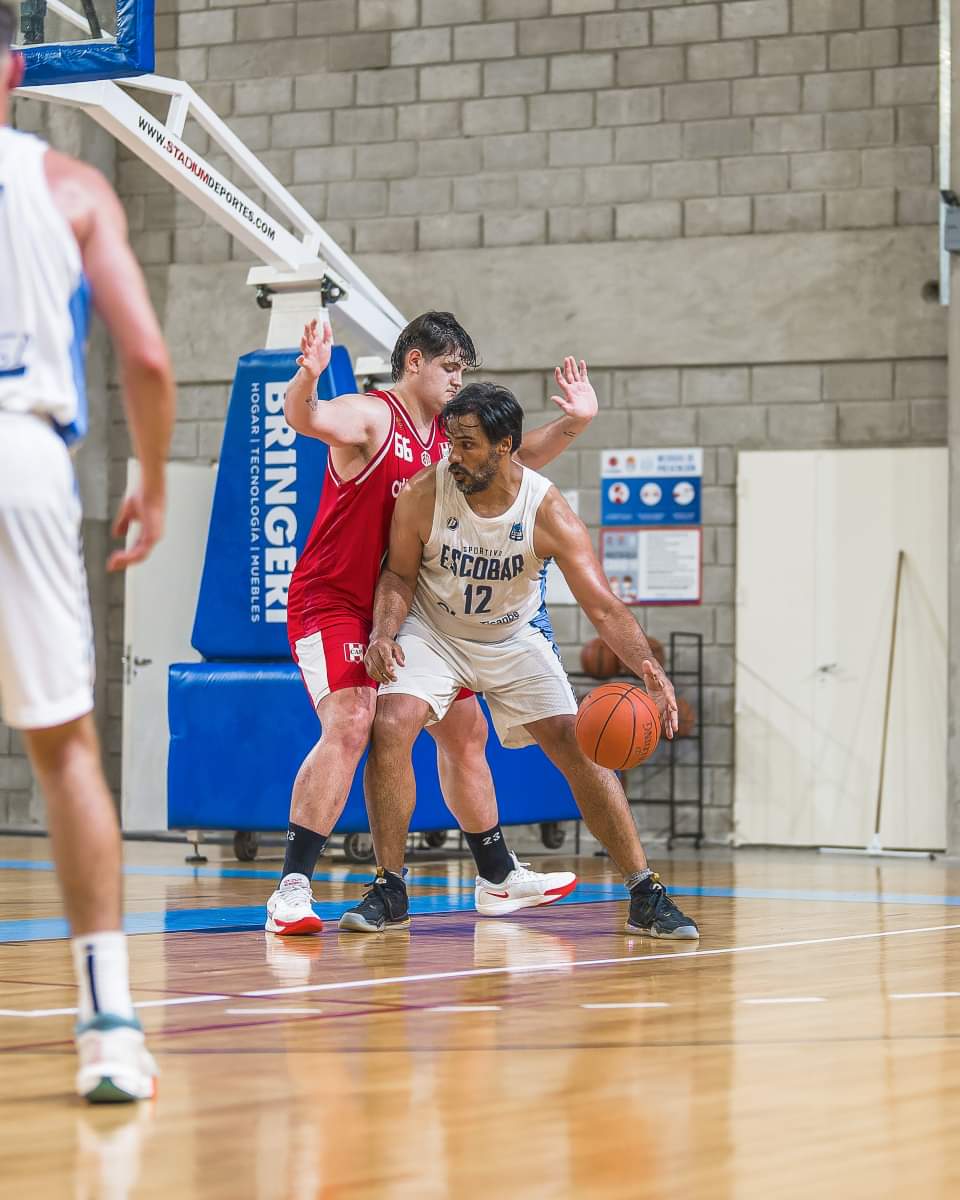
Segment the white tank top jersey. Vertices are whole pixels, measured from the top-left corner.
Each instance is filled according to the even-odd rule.
[[[0,412],[32,413],[49,418],[68,444],[85,435],[87,423],[84,359],[89,309],[89,288],[83,273],[80,251],[70,227],[54,203],[45,177],[44,160],[48,146],[36,137],[0,127]]]
[[[446,459],[437,465],[435,506],[429,540],[424,548],[420,573],[411,613],[447,636],[482,642],[502,642],[523,626],[534,623],[552,643],[553,637],[545,607],[545,563],[534,552],[534,531],[537,512],[552,482],[534,471],[524,468],[518,495],[509,509],[497,517],[480,517],[470,507],[450,475]]]

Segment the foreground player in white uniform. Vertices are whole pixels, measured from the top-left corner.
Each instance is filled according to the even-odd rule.
[[[10,93],[22,77],[23,59],[11,51],[14,10],[0,2],[0,700],[4,722],[20,731],[46,801],[51,842],[70,927],[78,993],[78,1092],[92,1102],[128,1101],[152,1096],[156,1069],[133,1011],[128,982],[127,949],[121,921],[121,845],[115,809],[102,770],[93,716],[92,626],[80,544],[80,506],[67,444],[82,436],[86,423],[83,365],[88,295],[105,321],[117,355],[133,446],[141,467],[141,483],[123,502],[112,531],[122,537],[133,522],[140,528],[132,547],[114,552],[107,566],[114,571],[143,560],[164,530],[164,466],[173,418],[174,388],[166,349],[138,266],[127,243],[124,213],[113,191],[97,171],[5,126]]]
[[[510,390],[488,382],[465,386],[444,408],[444,424],[452,445],[448,459],[419,474],[397,500],[387,563],[378,585],[366,664],[371,677],[381,683],[366,779],[368,809],[378,863],[378,879],[361,904],[341,918],[341,928],[372,932],[408,922],[402,858],[416,789],[411,760],[412,745],[423,725],[442,719],[461,686],[484,694],[502,744],[509,749],[537,743],[565,776],[586,822],[623,874],[631,898],[626,930],[664,938],[695,939],[698,927],[675,906],[648,864],[617,775],[587,760],[574,737],[576,702],[553,642],[543,602],[541,577],[546,560],[554,558],[583,610],[612,650],[643,682],[658,706],[667,737],[677,732],[678,716],[673,687],[654,659],[644,633],[608,586],[585,527],[549,480],[517,463],[513,457],[522,437],[522,409]],[[585,384],[586,366],[567,366]]]

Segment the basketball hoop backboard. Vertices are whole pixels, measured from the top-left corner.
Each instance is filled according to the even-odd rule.
[[[154,0],[13,0],[18,18],[16,42],[26,57],[26,85],[37,86],[129,77],[151,72],[154,67]]]
[[[258,289],[258,300],[271,310],[267,347],[296,345],[304,323],[334,305],[334,331],[340,325],[355,354],[374,355],[378,361],[369,373],[388,370],[391,350],[406,320],[357,265],[186,81],[154,76],[153,0],[12,0],[18,10],[18,46],[27,58],[26,78],[17,94],[83,111],[258,256],[261,265],[251,269],[247,282]],[[190,147],[190,138],[205,136],[228,162],[219,169]],[[144,108],[133,96],[144,91],[168,99],[166,118]],[[254,196],[244,189],[252,184]]]

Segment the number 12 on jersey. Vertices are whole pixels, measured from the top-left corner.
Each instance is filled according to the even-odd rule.
[[[464,615],[479,614],[484,614],[488,612],[493,589],[489,586],[468,584],[465,589],[464,598]],[[477,602],[474,608],[475,598]]]

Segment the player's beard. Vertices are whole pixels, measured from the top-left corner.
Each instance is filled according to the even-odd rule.
[[[457,488],[465,495],[474,494],[487,489],[497,474],[499,467],[499,457],[494,450],[483,466],[474,472],[469,472],[462,466],[450,469],[452,477]]]

